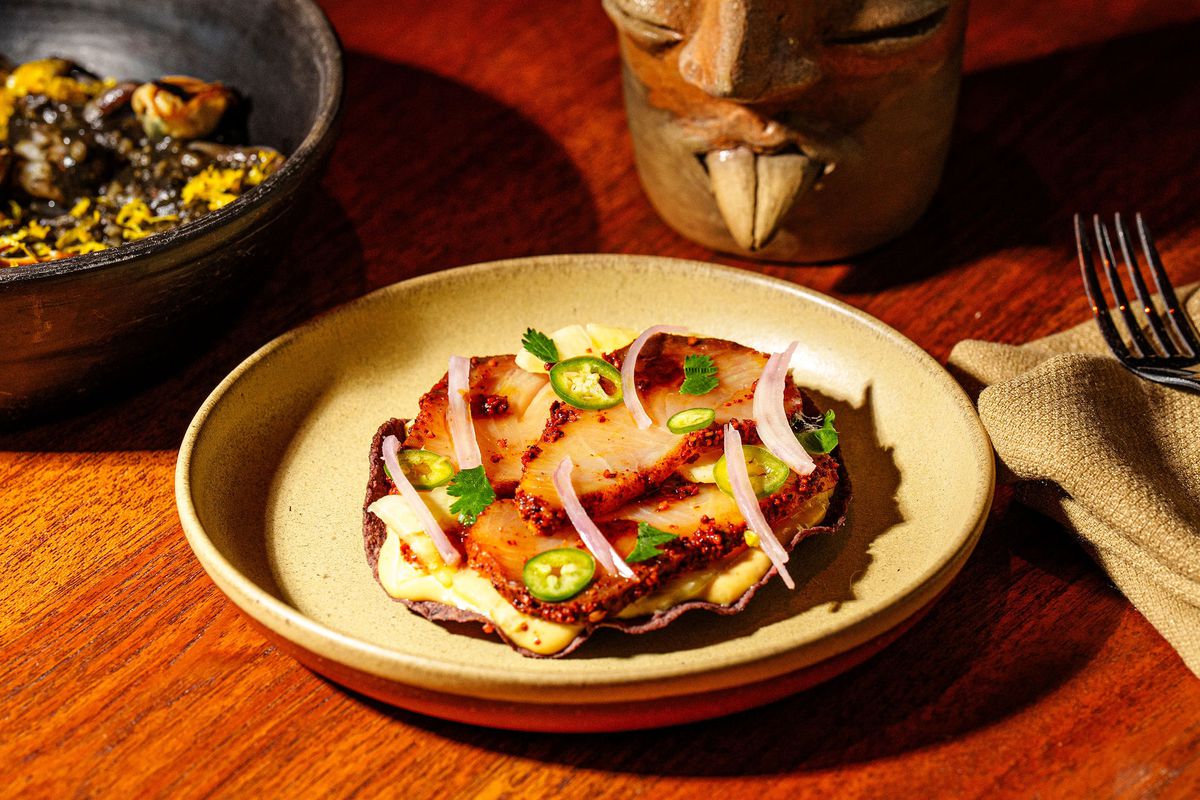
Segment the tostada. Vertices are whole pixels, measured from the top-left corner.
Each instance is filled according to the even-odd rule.
[[[413,420],[390,419],[379,428],[370,445],[368,486],[364,508],[364,539],[368,562],[386,593],[431,620],[478,621],[526,656],[565,656],[602,626],[639,634],[660,628],[692,608],[728,614],[743,611],[757,590],[776,574],[790,589],[789,552],[803,537],[842,526],[850,493],[832,410],[823,412],[791,379],[789,368],[797,343],[775,354],[668,326],[655,326],[640,333],[607,326],[574,325],[549,335],[529,329],[518,354],[450,359],[446,375],[423,396]]]

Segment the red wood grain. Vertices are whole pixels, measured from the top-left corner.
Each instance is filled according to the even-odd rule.
[[[327,8],[347,47],[348,78],[344,130],[324,186],[287,258],[233,324],[192,359],[79,416],[0,435],[0,677],[0,795],[27,797],[221,796],[584,797],[1031,797],[1200,797],[1200,683],[1060,527],[1000,497],[978,551],[931,614],[880,655],[828,684],[761,710],[674,729],[617,735],[561,736],[506,733],[419,717],[340,690],[267,645],[206,578],[182,539],[171,496],[175,449],[196,406],[224,374],[264,341],[325,309],[396,280],[468,262],[535,253],[595,251],[652,253],[730,263],[812,286],[877,315],[941,358],[965,336],[1016,342],[1064,328],[1087,315],[1071,251],[1069,221],[1073,211],[1141,210],[1153,224],[1170,271],[1180,281],[1200,279],[1200,84],[1200,4],[1121,0],[975,0],[958,129],[943,188],[929,213],[908,236],[852,263],[817,267],[763,266],[718,255],[682,240],[658,220],[638,187],[621,104],[614,39],[597,2],[471,0],[437,3],[328,2]]]

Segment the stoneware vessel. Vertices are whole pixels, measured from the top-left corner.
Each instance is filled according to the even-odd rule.
[[[728,267],[644,256],[565,255],[521,259],[442,271],[386,287],[322,316],[263,347],[229,375],[199,409],[180,448],[175,491],[183,529],[198,559],[218,587],[273,641],[308,667],[360,692],[415,711],[475,724],[536,731],[620,730],[681,723],[742,710],[811,686],[859,663],[895,639],[938,598],[968,558],[986,518],[993,491],[993,454],[968,396],[935,360],[897,332],[856,309],[802,287]],[[430,622],[390,598],[376,581],[364,552],[362,507],[371,439],[382,420],[414,415],[420,396],[444,374],[450,354],[514,353],[529,326],[549,330],[586,321],[636,328],[669,323],[773,351],[800,340],[792,370],[836,414],[842,453],[855,488],[846,528],[799,543],[788,565],[797,585],[795,592],[773,580],[735,617],[694,610],[661,631],[639,636],[604,629],[563,659],[526,659],[475,625]]]
[[[75,410],[82,396],[139,380],[151,364],[178,353],[226,319],[230,308],[262,277],[287,239],[303,199],[315,186],[334,142],[343,82],[341,47],[323,14],[311,0],[163,0],[149,4],[118,0],[0,1],[0,52],[16,63],[54,55],[70,58],[101,74],[133,78],[181,73],[222,81],[238,88],[250,99],[249,140],[273,146],[289,157],[279,172],[237,201],[193,223],[121,247],[46,263],[0,269],[0,426],[22,422],[49,409]]]
[[[686,237],[720,251],[769,260],[812,262],[846,258],[883,243],[908,229],[926,209],[939,181],[949,142],[959,85],[967,0],[602,0],[619,33],[625,101],[639,174],[649,199],[666,222]]]

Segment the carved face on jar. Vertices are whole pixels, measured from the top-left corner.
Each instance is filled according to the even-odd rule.
[[[960,75],[967,0],[602,0],[620,34],[626,107],[641,181],[658,213],[683,235],[714,249],[764,259],[807,262],[840,259],[869,249],[907,230],[926,208],[938,183],[949,142]]]

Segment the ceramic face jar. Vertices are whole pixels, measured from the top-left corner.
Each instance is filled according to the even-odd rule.
[[[639,173],[646,192],[659,214],[683,235],[714,249],[764,259],[808,262],[841,259],[864,251],[902,233],[922,214],[936,189],[948,147],[960,76],[967,0],[602,0],[620,35],[625,99]]]

